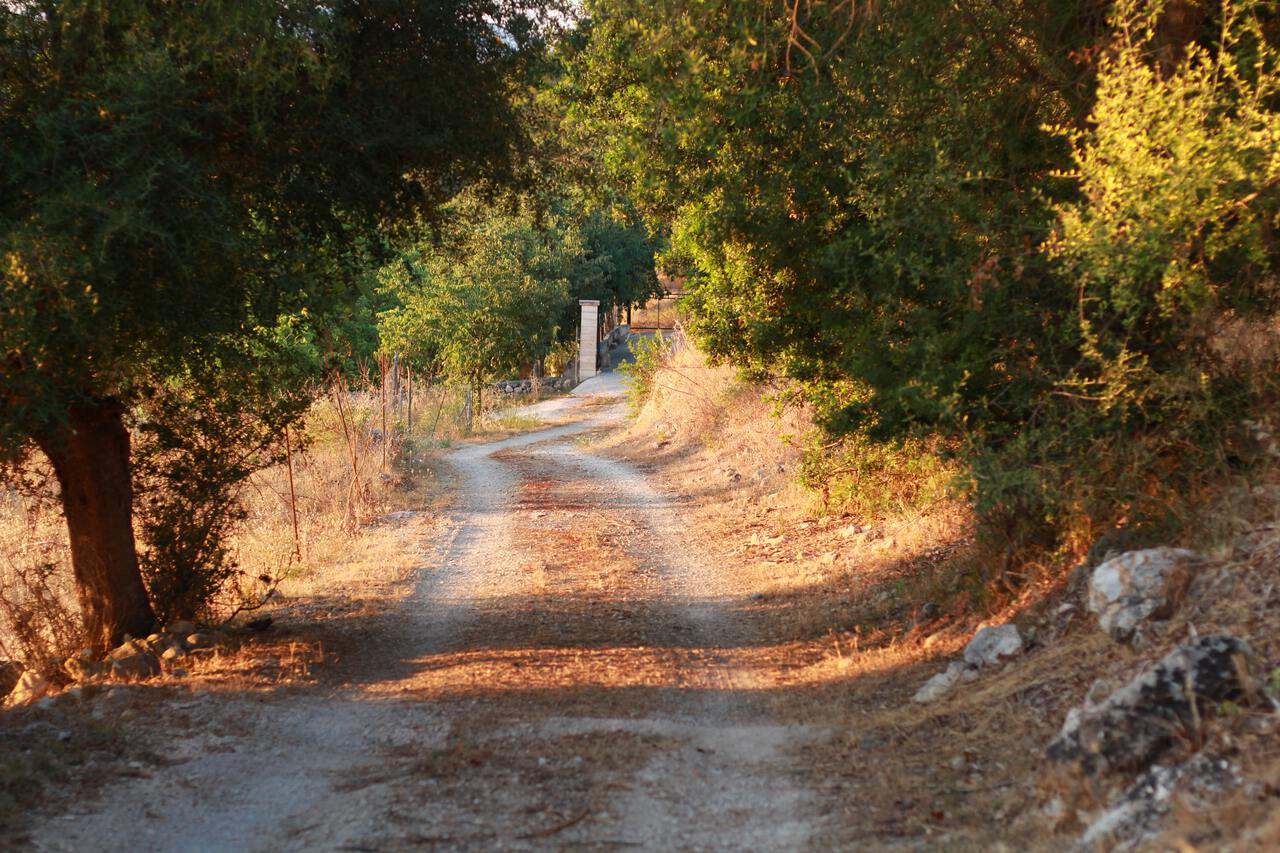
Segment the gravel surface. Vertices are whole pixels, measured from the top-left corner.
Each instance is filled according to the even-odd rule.
[[[620,424],[622,406],[603,402],[618,390],[615,378],[604,378],[543,414],[575,419],[499,441],[462,447],[448,458],[458,477],[458,497],[447,523],[429,530],[404,520],[405,546],[425,553],[413,594],[386,614],[351,629],[357,640],[320,686],[199,693],[179,709],[188,724],[169,735],[160,760],[109,787],[102,799],[41,821],[31,835],[37,848],[50,850],[553,849],[627,846],[643,849],[804,849],[826,809],[806,781],[801,748],[832,733],[772,717],[753,675],[734,666],[732,652],[756,641],[730,606],[735,594],[684,536],[675,505],[632,467],[582,450],[580,436]],[[148,711],[152,725],[162,727],[168,710],[162,702]]]

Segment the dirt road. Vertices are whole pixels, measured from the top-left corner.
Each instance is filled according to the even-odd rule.
[[[677,506],[630,466],[585,451],[581,438],[620,423],[620,406],[607,398],[617,387],[604,380],[596,390],[546,413],[564,422],[503,440],[461,448],[449,460],[458,478],[458,497],[447,525],[430,528],[403,519],[405,546],[424,551],[412,596],[376,622],[318,687],[187,698],[154,709],[186,723],[163,749],[163,760],[111,786],[99,800],[43,822],[31,836],[47,850],[518,849],[635,847],[642,849],[803,849],[827,810],[806,783],[800,748],[830,733],[771,717],[751,672],[736,664],[737,652],[755,643],[750,626],[734,615],[735,598],[684,535]]]

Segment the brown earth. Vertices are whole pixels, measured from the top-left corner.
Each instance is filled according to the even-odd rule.
[[[136,750],[113,761],[97,760],[98,785],[63,788],[13,841],[46,850],[513,849],[1061,849],[1071,842],[1043,816],[1042,749],[1097,676],[1124,677],[1145,659],[1079,626],[1080,615],[1014,601],[996,617],[1020,621],[1030,653],[936,705],[916,706],[910,696],[977,627],[945,611],[914,612],[931,590],[902,588],[965,546],[965,526],[951,506],[888,525],[814,511],[792,489],[794,458],[783,448],[654,437],[653,423],[627,428],[621,405],[605,395],[553,406],[559,425],[459,448],[445,460],[457,483],[448,510],[395,516],[366,531],[361,556],[290,592],[266,635],[197,664],[189,680],[129,687],[76,704],[61,700],[50,714],[105,717]],[[1206,814],[1181,811],[1165,846],[1225,846],[1231,830],[1205,836]],[[1211,732],[1251,751],[1252,773],[1275,773],[1274,731],[1243,739],[1238,726]],[[1267,803],[1232,801],[1231,812],[1265,824]]]
[[[460,478],[454,510],[445,518],[401,517],[385,525],[383,541],[420,556],[417,571],[404,572],[403,560],[363,563],[362,578],[335,573],[330,584],[277,610],[273,640],[256,646],[322,649],[298,676],[275,685],[247,665],[221,675],[211,666],[196,690],[174,687],[130,688],[111,701],[132,708],[129,724],[152,744],[151,757],[89,799],[37,821],[25,839],[38,849],[382,849],[438,845],[453,848],[609,847],[771,849],[805,847],[833,811],[808,784],[803,748],[830,740],[833,732],[775,714],[755,627],[739,613],[743,591],[726,585],[695,543],[683,540],[676,505],[628,466],[584,451],[573,439],[616,425],[620,410],[587,402],[573,423],[460,449],[448,459]]]

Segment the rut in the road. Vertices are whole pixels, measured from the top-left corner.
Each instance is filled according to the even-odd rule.
[[[615,799],[623,830],[620,834],[660,848],[789,849],[805,845],[814,803],[797,781],[796,748],[821,733],[810,728],[773,722],[753,693],[757,681],[734,659],[733,650],[750,644],[749,628],[731,615],[735,599],[726,593],[713,568],[683,539],[676,508],[633,467],[559,443],[537,448],[537,458],[553,460],[561,468],[559,483],[575,483],[575,473],[595,494],[594,513],[624,523],[632,534],[617,541],[627,557],[650,571],[658,589],[644,604],[645,619],[676,653],[667,659],[666,684],[680,684],[680,690],[659,689],[643,718],[591,720],[587,706],[583,718],[562,721],[570,728],[642,733],[664,738],[666,747],[652,750],[644,767],[633,774],[626,796]]]
[[[117,788],[93,812],[51,824],[41,835],[44,846],[70,848],[92,840],[137,838],[131,828],[143,826],[150,849],[381,849],[432,844],[455,848],[626,845],[655,849],[796,849],[808,839],[818,807],[804,785],[795,747],[822,733],[771,719],[737,658],[753,641],[712,571],[681,538],[676,511],[634,468],[581,451],[573,436],[600,424],[588,420],[463,449],[452,456],[461,482],[455,515],[413,595],[362,655],[344,664],[352,682],[332,693],[283,693],[261,702],[229,702],[245,734],[230,745],[232,760],[187,744],[183,762]]]

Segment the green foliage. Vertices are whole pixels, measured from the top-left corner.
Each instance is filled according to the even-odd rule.
[[[582,250],[571,278],[575,299],[594,299],[600,302],[600,314],[607,314],[618,306],[642,303],[661,294],[655,270],[655,242],[644,224],[639,222],[626,223],[600,210],[591,210],[574,226],[579,232]]]
[[[526,217],[486,211],[476,218],[464,217],[452,235],[451,245],[440,247],[427,240],[412,246],[383,271],[383,286],[400,304],[381,315],[383,349],[407,353],[421,363],[436,364],[442,374],[480,389],[486,384],[514,373],[548,355],[556,340],[561,318],[570,300],[569,276],[581,250],[572,233],[535,227]]]
[[[594,0],[562,85],[572,131],[596,145],[598,167],[648,219],[670,233],[664,265],[689,277],[688,326],[708,352],[758,375],[782,374],[798,384],[830,436],[849,436],[874,471],[890,471],[938,446],[953,454],[988,530],[1012,548],[1070,546],[1092,526],[1171,522],[1201,495],[1200,481],[1223,465],[1225,428],[1273,398],[1278,155],[1274,4],[1254,0],[1096,3],[861,3],[839,15],[822,2],[797,6],[798,37],[787,8],[739,2]],[[915,472],[927,484],[942,468]]]
[[[48,12],[30,3],[0,10],[0,128],[6,141],[0,161],[0,253],[5,299],[0,321],[4,401],[0,443],[12,451],[36,431],[57,430],[67,407],[81,400],[113,396],[130,403],[170,373],[200,372],[243,337],[291,312],[320,325],[325,311],[342,308],[368,233],[443,196],[445,185],[499,171],[510,158],[501,89],[501,57],[484,19],[485,5],[456,2],[374,3],[228,2],[157,11],[148,2],[68,3]],[[466,88],[465,105],[453,94]]]
[[[602,312],[619,305],[646,300],[659,289],[654,268],[654,241],[642,223],[626,223],[599,209],[573,214],[565,198],[535,200],[512,198],[495,203],[470,196],[456,200],[446,211],[447,219],[440,231],[405,248],[379,275],[381,298],[389,303],[378,319],[382,352],[399,352],[419,364],[432,365],[437,372],[478,388],[493,380],[511,377],[557,353],[554,367],[564,368],[565,356],[576,355],[576,332],[580,299],[599,299]]]
[[[573,235],[579,246],[568,275],[575,304],[567,307],[560,325],[562,343],[572,340],[578,317],[577,299],[599,300],[602,317],[617,307],[641,303],[661,294],[653,258],[664,242],[600,168],[598,140],[588,138],[578,125],[567,83],[566,59],[583,44],[582,28],[572,28],[540,43],[537,49],[525,50],[516,100],[531,152],[519,179],[521,194],[513,205],[533,214],[540,226]]]
[[[910,439],[898,442],[871,439],[864,432],[844,436],[837,449],[814,441],[804,454],[801,473],[802,483],[821,491],[824,503],[868,520],[924,510],[953,493],[958,469],[936,440]]]
[[[153,592],[178,613],[195,609],[217,582],[193,579],[192,571],[222,578],[230,566],[219,540],[236,515],[232,491],[249,467],[271,460],[259,450],[299,413],[300,376],[368,352],[372,310],[358,286],[388,238],[406,222],[434,218],[439,207],[466,185],[510,179],[521,127],[511,116],[506,76],[518,51],[493,31],[508,20],[501,4],[484,0],[382,0],[364,1],[242,0],[159,5],[141,0],[81,0],[65,3],[0,4],[0,322],[0,459],[10,470],[37,444],[47,451],[65,444],[70,411],[85,409],[126,415],[143,434],[144,469],[137,472],[147,517],[140,518]],[[77,579],[101,585],[87,599],[117,623],[106,626],[108,643],[151,620],[136,596],[119,592],[137,576],[116,546],[108,581],[77,565]],[[105,538],[131,542],[126,514],[117,513]],[[308,342],[309,353],[277,345],[279,329]],[[128,597],[127,614],[110,600]],[[263,376],[289,384],[267,386]]]
[[[211,376],[189,376],[173,380],[139,404],[140,421],[134,445],[134,484],[137,526],[142,546],[140,565],[156,615],[163,621],[207,616],[219,593],[239,572],[234,554],[227,547],[227,538],[246,517],[240,493],[250,474],[282,459],[281,424],[297,420],[311,403],[312,354],[306,343],[290,336],[287,329],[277,329],[271,346],[256,345],[241,352],[242,368]]]
[[[671,352],[669,343],[659,332],[651,335],[634,337],[630,346],[635,361],[622,364],[619,368],[627,378],[627,395],[630,409],[633,415],[637,414],[653,394],[655,380],[659,371],[669,359]]]
[[[1053,216],[1044,199],[1047,178],[1067,148],[1040,125],[1070,119],[1072,106],[1064,96],[1029,75],[1019,58],[992,54],[987,42],[1017,33],[1033,48],[1035,27],[1066,27],[1074,40],[1062,52],[1086,38],[1088,27],[1036,3],[1034,9],[1002,11],[984,4],[977,20],[944,2],[878,6],[816,73],[791,74],[777,46],[786,42],[787,21],[747,3],[602,2],[593,6],[592,40],[573,63],[578,125],[607,141],[604,165],[611,177],[628,187],[645,217],[671,224],[668,264],[689,275],[691,328],[713,355],[810,383],[844,380],[871,390],[853,403],[821,412],[838,433],[871,421],[885,434],[958,427],[968,420],[1017,421],[1025,413],[1009,395],[1010,374],[1032,370],[1036,357],[1019,349],[1046,331],[1041,309],[1060,301],[1030,242],[1048,232]],[[836,43],[846,22],[824,20],[809,32],[821,43]],[[1062,58],[1034,53],[1027,61],[1048,65]]]
[[[1259,364],[1252,364],[1221,337],[1230,322],[1265,321],[1275,313],[1280,287],[1272,230],[1280,213],[1280,114],[1276,110],[1280,70],[1256,20],[1229,3],[1219,48],[1214,53],[1193,44],[1170,73],[1162,73],[1148,62],[1156,32],[1150,28],[1126,32],[1116,54],[1102,62],[1090,130],[1070,134],[1075,147],[1074,164],[1083,199],[1061,206],[1059,235],[1048,247],[1078,286],[1078,313],[1086,361],[1070,377],[1070,389],[1089,402],[1095,415],[1121,423],[1194,422],[1240,408],[1237,394],[1261,390],[1254,382]]]
[[[578,356],[578,342],[573,339],[567,340],[561,339],[552,348],[545,360],[547,375],[562,375]]]
[[[1272,327],[1280,300],[1280,262],[1273,233],[1280,216],[1280,113],[1276,110],[1280,73],[1276,52],[1256,14],[1264,6],[1247,2],[1225,3],[1212,49],[1191,42],[1179,60],[1159,63],[1159,6],[1127,2],[1119,7],[1116,50],[1099,67],[1096,101],[1087,131],[1065,131],[1073,143],[1073,176],[1082,191],[1079,199],[1057,206],[1060,225],[1044,250],[1059,264],[1055,271],[1077,296],[1072,317],[1081,341],[1078,360],[1062,372],[1049,400],[1040,406],[1041,425],[1016,443],[1023,462],[1042,470],[1041,502],[1056,512],[1133,525],[1180,526],[1180,507],[1196,500],[1206,477],[1223,468],[1229,435],[1242,418],[1275,400],[1280,353]],[[987,484],[986,496],[999,497],[1002,491]]]

